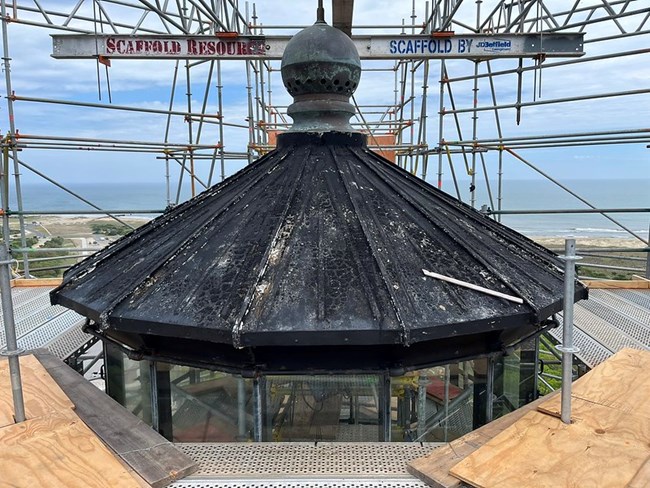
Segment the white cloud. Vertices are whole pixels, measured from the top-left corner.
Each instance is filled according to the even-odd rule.
[[[56,60],[51,57],[51,30],[14,23],[9,25],[13,88],[18,96],[97,102],[97,75],[95,62],[91,60]],[[167,117],[160,115],[24,102],[16,102],[16,119],[19,129],[25,133],[113,139],[163,141]],[[514,109],[501,111],[500,119],[504,133],[509,136],[646,127],[650,116],[650,95],[629,96],[522,108],[522,124],[516,126]],[[636,55],[542,70],[542,100],[647,88],[650,79],[649,54]],[[171,61],[114,60],[109,72],[114,104],[167,110],[175,63]],[[296,26],[312,24],[315,18],[315,1],[296,2],[263,0],[256,3],[257,17],[268,35],[295,32]],[[356,26],[397,25],[411,22],[411,1],[377,0],[356,0],[354,20]],[[245,125],[248,113],[244,62],[226,61],[222,63],[226,122]],[[394,72],[365,72],[355,97],[360,105],[392,104],[394,100]],[[433,147],[438,139],[439,62],[432,61],[429,81],[427,139]],[[585,44],[587,56],[638,49],[647,44],[647,35],[601,43]],[[194,111],[202,106],[209,64],[205,63],[192,69],[190,91]],[[516,75],[496,77],[498,103],[515,103],[517,95]],[[143,11],[104,2],[113,22],[136,23]],[[246,151],[248,130],[227,127],[224,141],[227,151]],[[68,165],[72,161],[98,160],[98,169],[110,159],[114,163],[126,153],[90,155],[67,151],[63,157]],[[474,96],[471,82],[453,83],[454,99],[459,109],[470,107]],[[479,138],[495,137],[497,132],[493,111],[479,112],[477,128]],[[187,110],[185,70],[181,62],[173,109],[183,112]],[[274,105],[285,106],[292,102],[282,86],[279,72],[272,75],[272,97]],[[615,34],[619,29],[612,21],[591,24],[586,31],[588,39]],[[187,122],[175,115],[170,126],[170,141],[187,141]],[[448,66],[450,77],[465,76],[473,72],[473,63],[468,61],[449,61]],[[475,25],[475,2],[464,2],[457,18],[469,25]],[[478,106],[491,106],[492,99],[487,78],[479,82]],[[582,161],[580,150],[569,148],[556,160],[600,162],[592,155]],[[525,72],[522,99],[526,102],[533,100],[533,72]],[[212,77],[206,112],[217,113],[216,77]],[[472,113],[459,114],[465,139],[472,137]],[[422,74],[420,69],[416,75],[415,116],[420,114]],[[216,125],[205,125],[202,141],[216,142],[219,137]],[[444,138],[457,139],[453,117],[446,116]],[[553,11],[566,10],[570,7],[564,0],[548,0],[544,3]],[[69,12],[77,1],[48,2],[48,8],[55,6],[62,12]],[[640,21],[639,15],[620,20],[624,28],[634,30]],[[157,29],[161,27],[158,17],[150,13],[141,25]],[[636,150],[627,167],[638,174],[641,151]],[[516,60],[492,62],[492,70],[516,67]],[[156,167],[161,163],[150,155],[137,155],[137,160]],[[59,178],[74,178],[74,174],[52,166],[53,175]],[[105,104],[107,84],[104,67],[100,66],[100,78]],[[417,1],[416,24],[423,21],[424,1]],[[365,67],[392,67],[388,62],[364,62]],[[490,12],[496,2],[487,0],[482,3],[483,14]],[[531,159],[543,161],[548,153],[530,151]],[[146,178],[152,175],[135,167],[133,177]],[[84,3],[83,14],[92,19],[91,4]],[[357,28],[354,33],[369,33],[383,30]],[[87,178],[95,171],[97,176],[103,175],[101,170],[84,170]],[[642,1],[632,1],[627,10],[637,9]],[[583,0],[582,5],[603,4],[596,0]],[[25,18],[37,19],[39,14],[20,13]],[[452,108],[447,95],[443,103],[446,109]],[[47,170],[47,165],[40,151],[37,156]],[[270,30],[271,25],[295,26]],[[627,153],[627,146],[619,146],[619,154]],[[576,13],[573,19],[582,19],[586,14]],[[89,26],[73,20],[72,26]],[[367,120],[377,117],[368,113]],[[485,71],[485,62],[478,69]]]

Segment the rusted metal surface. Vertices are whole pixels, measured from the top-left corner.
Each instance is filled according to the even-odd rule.
[[[67,271],[61,286],[52,293],[52,302],[63,304],[90,318],[96,331],[136,350],[138,354],[183,363],[243,372],[400,371],[499,351],[538,330],[541,322],[562,307],[563,275],[554,254],[368,151],[363,135],[331,132],[280,135],[278,148],[227,180],[166,213]],[[422,268],[523,299],[523,305],[423,276]],[[576,300],[586,296],[586,288],[576,284]]]

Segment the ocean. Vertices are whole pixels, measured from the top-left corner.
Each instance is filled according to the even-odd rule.
[[[557,237],[570,235],[587,238],[612,237],[628,237],[627,232],[599,214],[554,214],[550,215],[502,215],[503,223],[530,237],[540,236]],[[95,183],[66,185],[72,190],[105,210],[163,210],[167,205],[165,185],[158,183]],[[562,181],[565,185],[595,206],[602,208],[650,208],[650,179],[628,180],[583,180]],[[572,209],[587,208],[583,203],[546,180],[503,180],[503,210],[527,209]],[[91,207],[56,187],[46,183],[23,183],[22,188],[25,211],[54,211],[83,212]],[[610,216],[643,237],[647,237],[650,220],[650,213],[622,213]],[[477,185],[476,208],[484,204],[496,209],[496,186],[492,189],[494,201],[491,205],[484,185]],[[468,202],[469,181],[463,181],[459,184],[463,201]],[[455,195],[453,185],[448,181],[443,189]],[[182,199],[189,198],[189,188],[184,188]],[[173,201],[177,193],[174,186],[171,191]],[[10,208],[16,210],[15,195]],[[138,214],[144,218],[152,215]]]

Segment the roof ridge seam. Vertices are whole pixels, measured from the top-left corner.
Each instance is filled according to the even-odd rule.
[[[131,288],[114,299],[100,314],[100,328],[106,328],[111,314],[116,307],[130,296],[136,293],[146,284],[156,271],[162,268],[179,254],[179,252],[198,237],[196,230],[175,247],[162,259],[149,268],[137,285]],[[244,191],[236,194],[227,205],[216,211],[209,220],[210,221],[222,214],[233,205],[242,199],[248,192]],[[260,175],[254,180],[253,185],[264,179],[264,175]],[[185,206],[189,202],[197,203],[193,197],[182,205]],[[153,232],[155,228],[149,228],[148,232]],[[199,194],[198,198],[204,199],[208,197],[204,197]]]
[[[502,277],[500,273],[497,273],[492,265],[478,253],[474,252],[473,247],[465,245],[465,241],[461,239],[458,233],[453,231],[449,226],[445,227],[439,226],[440,230],[451,238],[455,242],[463,247],[472,258],[485,267],[499,278],[502,283],[513,292],[522,297],[525,303],[537,313],[537,309],[525,294],[521,293],[521,290],[510,282]],[[411,205],[417,211],[429,221],[433,222],[417,201],[400,191],[399,196]],[[371,170],[376,174],[381,177],[375,168],[371,166]],[[359,155],[355,154],[359,159]]]
[[[237,348],[241,348],[241,335],[244,321],[251,308],[255,298],[257,288],[268,268],[272,252],[277,242],[284,225],[287,215],[296,195],[299,183],[305,170],[306,164],[302,163],[299,177],[294,180],[294,184],[290,195],[287,199],[286,205],[278,222],[273,238],[268,245],[260,263],[260,270],[253,286],[248,290],[238,317],[235,322],[232,331],[233,346]],[[310,147],[306,159],[311,155],[312,149]]]
[[[369,236],[370,235],[366,227],[363,219],[359,218],[358,220],[366,241],[371,249],[373,259],[377,264],[381,272],[382,280],[387,292],[396,315],[397,320],[402,330],[402,340],[405,345],[410,345],[410,331],[403,320],[398,301],[395,296],[393,288],[386,282],[387,274],[388,274],[383,262],[377,256],[377,250]],[[360,216],[359,207],[352,197],[352,193],[347,183],[345,178],[342,178],[343,186],[348,197],[357,215]],[[345,161],[351,179],[353,179],[349,161]],[[354,147],[351,151],[353,155],[359,159]],[[329,149],[333,154],[333,148],[331,147]],[[337,158],[333,159],[338,162]]]

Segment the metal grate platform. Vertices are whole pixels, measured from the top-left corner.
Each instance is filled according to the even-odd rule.
[[[576,304],[574,316],[574,343],[581,351],[576,355],[591,368],[595,366],[620,350],[627,347],[650,350],[650,290],[604,289],[590,290],[589,300],[581,301]],[[562,342],[562,326],[548,332],[558,342]]]
[[[410,476],[406,470],[406,464],[409,460],[426,455],[439,445],[434,443],[304,443],[178,443],[177,447],[199,463],[200,469],[193,476],[228,478],[243,476],[271,478],[281,476],[286,477],[327,476],[336,478],[367,476],[392,477]]]
[[[616,312],[629,319],[644,325],[645,327],[650,328],[650,297],[648,295],[647,306],[642,305],[643,301],[641,299],[637,304],[634,300],[630,300],[623,295],[606,290],[593,290],[588,301],[600,304],[616,311]]]
[[[650,293],[644,290],[617,290],[616,295],[621,297],[628,301],[636,304],[650,311]]]
[[[58,305],[53,307],[50,303],[49,294],[53,287],[17,287],[12,289],[12,301],[14,308],[14,316],[18,346],[27,350],[45,348],[61,359],[65,359],[95,339],[91,336],[82,332],[81,328],[85,321],[85,318],[74,312]],[[0,313],[0,349],[6,345],[6,340],[4,328],[4,319]]]
[[[189,479],[177,482],[169,486],[177,487],[196,488],[376,488],[425,488],[430,486],[419,480],[414,478],[412,479],[373,479],[369,480],[351,479],[338,479],[318,480],[308,479],[275,481],[269,480],[243,480],[221,481],[210,481]]]
[[[201,488],[224,487],[266,487],[270,488],[299,487],[323,488],[328,487],[384,487],[399,488],[428,486],[407,473],[406,466],[408,461],[427,454],[440,445],[433,443],[257,443],[249,444],[197,443],[175,444],[199,464],[199,470],[190,477],[173,484],[174,487],[197,487]]]
[[[600,342],[596,341],[590,336],[575,326],[574,331],[574,345],[579,348],[578,357],[590,368],[594,367],[611,356],[613,352],[602,345]],[[563,328],[561,316],[560,319],[560,326],[548,332],[558,343],[562,343]]]

